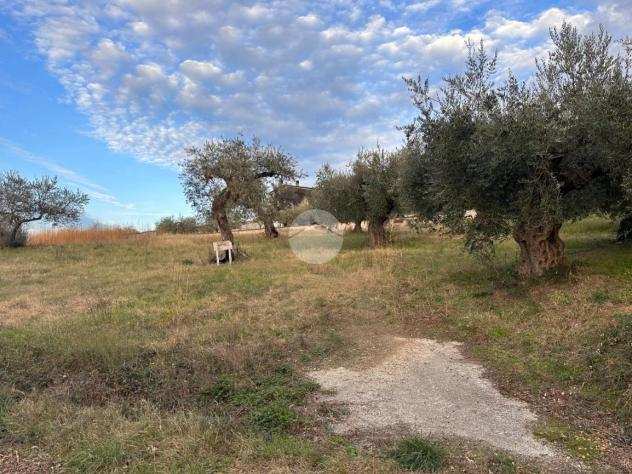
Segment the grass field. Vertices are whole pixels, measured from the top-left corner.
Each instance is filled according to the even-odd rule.
[[[570,266],[561,274],[530,283],[520,282],[512,272],[517,250],[510,241],[500,246],[494,267],[485,266],[463,252],[461,241],[436,234],[398,234],[390,247],[370,251],[364,235],[347,234],[341,255],[326,265],[311,266],[294,258],[285,237],[274,241],[243,235],[240,243],[249,256],[231,266],[208,265],[210,236],[141,235],[109,243],[90,243],[0,250],[0,472],[50,470],[83,472],[101,471],[392,472],[399,470],[397,446],[428,445],[438,466],[460,472],[538,472],[538,465],[459,440],[404,440],[384,434],[371,442],[331,435],[326,424],[340,414],[337,407],[320,406],[312,397],[318,387],[303,376],[307,370],[381,358],[387,335],[463,341],[468,355],[482,364],[503,393],[528,401],[543,420],[534,432],[597,469],[623,470],[629,465],[632,436],[632,247],[612,244],[613,224],[595,217],[563,228]]]

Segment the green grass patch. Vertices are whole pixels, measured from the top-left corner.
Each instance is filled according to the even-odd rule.
[[[388,454],[400,467],[406,470],[430,472],[436,472],[443,466],[446,456],[446,450],[436,442],[429,441],[419,437],[403,438]]]
[[[106,469],[111,469],[117,466],[122,467],[127,457],[122,443],[116,439],[106,438],[93,443],[85,442],[73,450],[67,459],[67,466],[71,471],[79,473],[92,472],[97,472]]]
[[[551,442],[560,444],[572,455],[584,461],[591,461],[599,457],[602,452],[596,442],[583,432],[574,429],[567,425],[553,421],[537,428],[533,433],[537,436]]]

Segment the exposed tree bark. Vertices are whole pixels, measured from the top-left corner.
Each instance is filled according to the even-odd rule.
[[[533,228],[520,224],[514,229],[513,235],[520,248],[521,254],[518,270],[520,275],[525,278],[536,277],[542,276],[546,271],[561,266],[564,262],[564,251],[565,247],[564,242],[559,238],[560,224],[543,225]]]
[[[21,245],[20,244],[17,237],[20,230],[22,224],[18,223],[13,226],[11,232],[9,244],[10,247],[18,247]]]
[[[368,226],[369,239],[371,247],[378,247],[383,245],[387,243],[387,239],[386,232],[384,225],[387,219],[376,219],[368,221]]]
[[[276,228],[272,219],[267,217],[263,219],[263,222],[265,231],[265,235],[269,238],[277,238],[279,235],[278,231]]]
[[[628,215],[623,218],[620,222],[617,232],[617,242],[623,242],[632,241],[632,215]]]
[[[352,232],[356,233],[357,232],[362,232],[362,220],[359,220],[354,223],[354,227],[352,231]]]
[[[219,229],[222,241],[230,241],[234,244],[234,239],[227,215],[226,208],[230,195],[228,189],[224,189],[213,201],[212,208],[212,214],[216,221]]]

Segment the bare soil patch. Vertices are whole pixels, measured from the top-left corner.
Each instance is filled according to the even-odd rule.
[[[346,405],[350,414],[334,424],[334,431],[339,433],[399,431],[403,428],[426,435],[458,437],[483,442],[495,447],[528,457],[553,458],[559,456],[553,449],[536,439],[531,432],[531,426],[537,419],[525,403],[503,396],[490,381],[485,378],[483,366],[465,360],[456,342],[442,343],[427,339],[394,338],[396,349],[393,354],[374,367],[352,370],[342,367],[309,373],[324,389],[333,393],[320,396],[321,400]]]

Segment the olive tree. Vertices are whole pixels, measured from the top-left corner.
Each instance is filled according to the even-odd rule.
[[[511,235],[520,246],[519,273],[526,277],[540,275],[564,262],[564,244],[558,235],[563,222],[598,212],[618,215],[630,208],[632,184],[632,91],[629,55],[612,53],[611,38],[604,30],[583,36],[566,23],[560,29],[551,29],[552,49],[546,58],[536,62],[536,75],[524,84],[510,74],[502,83],[495,82],[496,58],[487,54],[482,44],[478,48],[470,45],[465,73],[446,78],[438,93],[432,93],[427,82],[419,79],[406,80],[420,115],[405,129],[411,156],[407,186],[418,211],[440,219],[448,226],[457,229],[463,226],[463,211],[475,208],[477,216],[470,228],[470,239],[494,240]]]
[[[293,205],[292,197],[287,188],[281,181],[274,181],[267,179],[261,181],[259,187],[252,192],[249,207],[252,208],[257,220],[264,226],[264,231],[267,238],[277,238],[279,234],[275,226],[275,221],[281,219],[282,213]]]
[[[234,241],[229,219],[230,212],[238,209],[253,211],[254,196],[260,196],[264,180],[273,179],[295,180],[300,175],[293,157],[272,146],[263,146],[257,138],[249,142],[240,137],[206,141],[202,147],[192,147],[186,150],[188,155],[182,167],[181,178],[187,200],[202,218],[211,217],[217,224],[222,240]]]
[[[326,164],[317,172],[315,189],[313,195],[314,207],[320,209],[326,210],[332,214],[341,222],[349,224],[354,224],[354,232],[360,232],[362,222],[366,217],[366,208],[362,194],[361,184],[356,175],[335,170],[330,164]]]
[[[374,247],[382,245],[386,242],[385,224],[389,218],[398,208],[398,188],[397,184],[399,153],[395,152],[388,152],[378,147],[371,150],[361,150],[358,154],[356,159],[351,163],[348,171],[336,171],[326,165],[320,170],[317,176],[316,193],[317,198],[316,205],[330,212],[343,222],[356,222],[358,226],[363,220],[367,220],[370,243]]]
[[[31,180],[25,178],[15,171],[8,171],[0,176],[0,227],[4,228],[3,235],[6,231],[4,244],[14,247],[22,245],[25,241],[19,237],[23,232],[23,225],[33,222],[45,221],[54,225],[70,224],[78,221],[82,214],[89,200],[87,195],[79,191],[72,191],[60,186],[56,177],[44,177]]]

